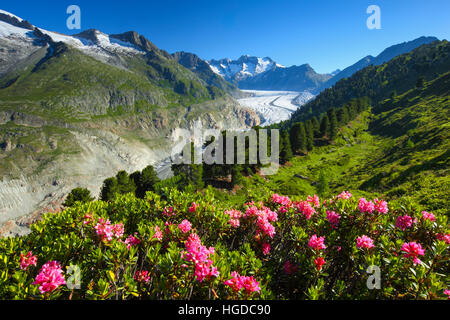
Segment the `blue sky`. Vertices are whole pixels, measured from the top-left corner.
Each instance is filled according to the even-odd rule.
[[[108,34],[134,30],[145,36],[159,47],[169,52],[184,51],[196,53],[203,59],[217,59],[227,57],[234,59],[244,54],[259,56],[268,56],[286,66],[308,63],[318,72],[324,73],[347,67],[368,54],[377,55],[388,46],[413,39],[423,35],[449,39],[450,23],[450,1],[446,0],[339,0],[276,0],[231,0],[201,0],[197,1],[189,0],[177,1],[173,0],[117,1],[90,0],[52,1],[2,1],[0,8],[13,13],[44,29],[70,34],[77,33],[66,28],[66,8],[72,4],[80,5],[82,16],[81,29],[96,28]],[[365,11],[369,5],[378,5],[381,10],[381,30],[369,30],[366,26],[366,21],[369,16]]]

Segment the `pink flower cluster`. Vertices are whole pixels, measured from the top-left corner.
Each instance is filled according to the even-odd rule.
[[[122,237],[124,230],[123,224],[121,223],[112,225],[109,219],[106,220],[106,221],[102,218],[100,218],[95,226],[96,234],[103,240],[110,241],[115,237],[119,239]]]
[[[278,217],[277,213],[264,206],[259,210],[256,206],[252,206],[247,209],[245,215],[244,213],[244,218],[258,217],[256,222],[258,227],[257,236],[261,234],[267,235],[272,239],[275,233],[275,227],[270,223],[277,221]]]
[[[34,256],[30,250],[25,256],[22,252],[20,255],[20,269],[25,270],[27,270],[29,266],[33,265],[36,266],[37,264],[37,256]]]
[[[186,233],[188,233],[191,229],[192,226],[191,223],[187,220],[186,219],[182,221],[178,226],[178,228],[179,228],[181,232]]]
[[[372,201],[368,201],[364,198],[360,198],[358,205],[359,209],[361,213],[368,212],[366,213],[371,213],[375,210],[375,206],[373,202]]]
[[[150,276],[149,271],[148,271],[142,270],[144,271],[137,271],[134,277],[135,280],[142,283],[148,283],[150,280]]]
[[[42,295],[43,294],[48,292],[52,292],[60,286],[66,284],[61,267],[60,263],[56,261],[52,261],[45,263],[42,267],[33,284],[35,285],[39,285],[39,289]]]
[[[229,223],[232,227],[237,228],[240,226],[240,219],[242,216],[242,215],[241,211],[232,209],[234,210],[227,210],[224,212],[225,214],[230,216]]]
[[[239,292],[242,288],[248,294],[250,294],[254,292],[260,292],[261,288],[259,286],[259,282],[256,281],[253,277],[252,275],[251,277],[245,276],[241,276],[235,271],[234,270],[231,274],[231,279],[225,281],[224,284],[230,287],[231,287],[234,292]]]
[[[351,193],[347,191],[343,191],[342,193],[337,196],[338,198],[346,200],[347,199],[351,198],[352,196],[352,194]]]
[[[307,201],[301,201],[299,202],[294,202],[294,204],[293,204],[297,211],[298,212],[303,214],[308,221],[316,211],[315,210],[311,205],[311,203]]]
[[[324,249],[326,249],[326,247],[324,243],[325,237],[317,237],[317,236],[315,233],[310,239],[308,245],[313,249],[317,251]]]
[[[403,231],[412,226],[415,221],[410,216],[406,215],[402,216],[397,217],[396,222],[396,227],[397,227],[403,230]]]
[[[155,226],[154,231],[155,229],[155,233],[152,237],[152,239],[157,239],[158,241],[162,241],[163,237],[163,233],[159,227],[157,226]]]
[[[446,289],[446,291],[445,289],[443,293],[448,296],[449,301],[450,299],[450,290],[448,289]]]
[[[436,233],[436,238],[441,241],[445,241],[448,244],[450,244],[450,234],[443,235],[443,234],[438,233],[437,235]]]
[[[193,233],[189,237],[185,245],[187,251],[182,251],[181,256],[187,261],[192,262],[195,266],[195,271],[194,271],[197,281],[202,282],[205,278],[209,278],[213,276],[218,277],[219,273],[216,267],[212,266],[212,261],[209,256],[214,254],[214,247],[207,248],[201,244],[201,240],[197,234]]]
[[[125,244],[126,244],[128,249],[129,249],[133,246],[139,245],[141,241],[136,237],[134,237],[138,234],[136,232],[135,235],[131,235],[125,240]]]
[[[199,205],[194,202],[189,208],[189,212],[192,213],[196,212],[196,211],[199,206]]]
[[[286,196],[281,196],[277,194],[272,194],[272,195],[271,199],[273,203],[282,205],[283,206],[290,206],[291,202],[290,198]]]
[[[433,213],[429,213],[425,211],[422,211],[422,216],[424,220],[429,220],[433,222],[436,220],[435,217]]]
[[[308,196],[307,198],[307,202],[312,203],[316,208],[320,207],[320,201],[318,196],[316,195],[312,196],[314,197]]]
[[[263,243],[262,246],[262,251],[264,255],[268,255],[270,253],[271,247],[269,243]]]
[[[385,214],[389,211],[387,202],[383,200],[378,200],[377,198],[373,200],[375,204],[374,207],[377,212]]]
[[[365,235],[361,235],[363,236],[357,238],[356,240],[356,244],[357,248],[364,248],[369,249],[375,247],[373,243],[373,240],[369,237]]]
[[[168,207],[167,209],[167,207],[163,209],[163,213],[162,214],[167,217],[174,216],[175,216],[175,213],[173,207]]]
[[[414,242],[410,242],[408,243],[404,243],[401,248],[402,249],[400,250],[405,252],[404,257],[407,258],[413,258],[413,261],[415,265],[421,263],[421,260],[417,258],[420,255],[424,256],[425,251],[426,250],[422,249],[421,244]]]
[[[333,211],[331,211],[327,210],[327,219],[332,226],[336,228],[339,223],[340,215]]]

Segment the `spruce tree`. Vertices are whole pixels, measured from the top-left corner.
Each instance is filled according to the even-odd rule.
[[[136,196],[140,198],[144,198],[147,191],[154,191],[154,185],[161,181],[160,180],[157,175],[156,171],[155,171],[153,166],[150,165],[143,169],[141,175],[140,173],[139,181],[136,187]]]
[[[308,120],[306,124],[306,147],[308,151],[309,151],[313,150],[314,146],[314,132],[313,125],[311,120]]]
[[[131,179],[126,171],[122,170],[117,173],[116,177],[118,185],[119,193],[123,194],[130,193],[135,193],[136,187],[133,180]]]
[[[231,170],[231,174],[232,180],[231,178],[231,183],[233,187],[238,184],[242,183],[243,179],[242,172],[242,167],[239,165],[233,165]]]
[[[63,205],[66,207],[70,207],[74,205],[77,201],[84,203],[94,200],[89,190],[85,188],[74,188],[69,194],[66,199]]]
[[[301,122],[299,122],[294,124],[290,131],[290,137],[292,149],[294,153],[306,150],[306,133],[304,124]]]
[[[293,156],[292,149],[288,132],[284,131],[280,136],[280,162],[283,164],[289,161]]]
[[[335,140],[337,136],[338,128],[338,123],[336,113],[334,108],[331,108],[327,113],[330,123],[329,128],[328,136],[330,140]]]
[[[320,131],[320,124],[317,118],[317,117],[314,116],[312,119],[313,129],[314,135],[315,137],[319,137]]]
[[[327,136],[329,129],[329,127],[330,125],[328,116],[325,114],[322,118],[320,125],[320,133],[322,137]]]
[[[101,190],[100,199],[103,201],[112,201],[114,198],[116,193],[119,193],[119,188],[117,180],[115,177],[111,177],[104,180],[103,185]]]

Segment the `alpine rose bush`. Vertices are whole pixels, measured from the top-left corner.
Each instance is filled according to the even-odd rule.
[[[120,195],[110,202],[96,201],[76,204],[60,213],[50,213],[31,226],[32,232],[27,236],[0,240],[0,299],[274,299],[449,299],[448,269],[450,233],[447,215],[435,214],[406,198],[388,202],[380,197],[356,196],[347,191],[327,199],[321,199],[316,195],[295,196],[289,197],[261,190],[248,192],[248,198],[236,204],[228,200],[216,200],[214,190],[209,188],[197,193],[166,188],[159,194],[149,191],[143,200],[131,194]],[[370,274],[369,266],[378,266],[382,274],[382,285],[380,289],[369,289],[366,284]],[[76,267],[81,285],[76,291],[69,288],[69,279]]]

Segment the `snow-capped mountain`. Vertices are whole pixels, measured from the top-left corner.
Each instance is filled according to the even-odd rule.
[[[33,54],[46,47],[51,42],[62,42],[78,49],[84,53],[101,61],[115,66],[119,66],[123,64],[122,58],[118,54],[122,56],[130,54],[133,55],[145,55],[147,50],[153,50],[165,56],[170,56],[169,54],[157,48],[151,42],[134,32],[128,32],[117,35],[108,35],[98,30],[91,29],[75,35],[67,35],[39,28],[31,24],[27,21],[15,15],[0,9],[0,43],[4,49],[0,53],[0,75],[6,72],[19,61],[25,57]]]
[[[212,60],[208,61],[211,68],[215,73],[220,75],[226,80],[231,82],[236,83],[250,77],[253,77],[257,75],[276,68],[284,68],[284,66],[278,64],[270,58],[268,57],[263,58],[246,55],[242,55],[239,59],[235,60],[228,59]]]

